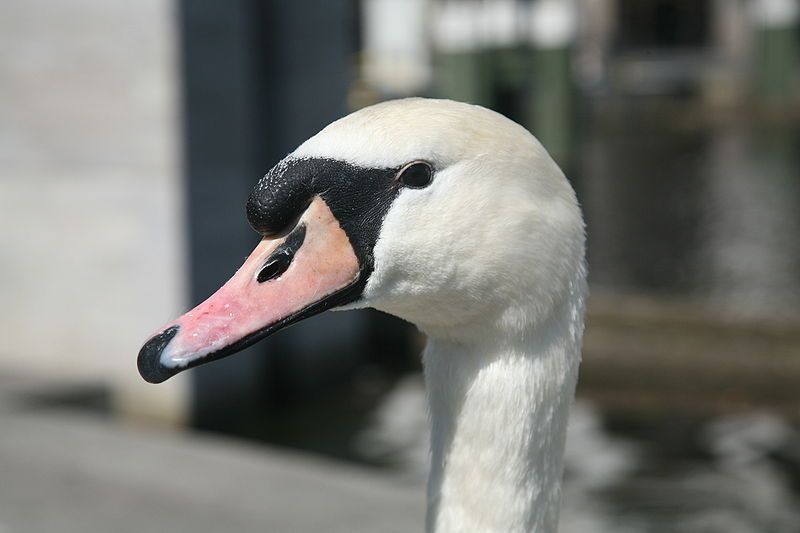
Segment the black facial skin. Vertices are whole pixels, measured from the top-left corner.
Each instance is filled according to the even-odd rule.
[[[258,182],[247,203],[247,214],[250,225],[265,237],[285,232],[300,216],[317,195],[327,204],[347,235],[358,259],[361,270],[360,281],[364,286],[374,267],[373,249],[378,237],[384,217],[404,184],[396,179],[402,167],[375,169],[363,168],[338,160],[319,158],[289,159],[276,166]]]
[[[305,237],[305,226],[294,227],[313,199],[318,196],[326,203],[348,237],[359,264],[360,274],[353,283],[277,322],[250,334],[236,342],[178,369],[163,367],[160,363],[160,355],[172,338],[177,334],[178,326],[174,326],[151,338],[141,349],[138,359],[139,370],[144,379],[152,383],[159,383],[183,370],[230,355],[285,327],[329,309],[359,300],[374,268],[374,249],[385,217],[392,203],[404,186],[418,188],[431,182],[424,178],[426,168],[414,166],[409,184],[404,183],[402,170],[411,166],[372,169],[359,167],[343,161],[322,158],[286,159],[272,169],[258,182],[248,200],[246,209],[249,223],[256,231],[265,236],[273,236],[291,232],[265,263],[257,278],[258,282],[267,282],[278,277],[287,269]],[[413,165],[426,165],[433,172],[428,163],[415,161]]]

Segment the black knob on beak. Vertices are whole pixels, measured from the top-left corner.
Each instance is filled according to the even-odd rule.
[[[178,332],[179,326],[175,325],[168,328],[149,339],[141,349],[138,355],[137,364],[140,375],[147,381],[151,383],[160,383],[179,372],[178,370],[162,366],[160,357],[163,351]]]

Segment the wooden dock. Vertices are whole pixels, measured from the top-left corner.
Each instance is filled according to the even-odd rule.
[[[800,317],[746,318],[724,315],[693,303],[629,298],[594,296],[590,299],[578,396],[593,400],[612,413],[670,413],[703,417],[740,410],[765,409],[776,411],[794,420],[800,419]]]

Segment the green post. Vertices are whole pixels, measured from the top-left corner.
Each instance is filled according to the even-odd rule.
[[[797,100],[798,36],[798,22],[800,11],[796,0],[754,0],[752,7],[756,31],[756,42],[753,68],[755,93],[761,103],[769,107],[782,107]]]
[[[572,125],[573,121],[573,90],[570,72],[570,49],[563,47],[557,48],[539,48],[534,50],[532,55],[534,78],[529,106],[529,120],[536,135],[555,160],[564,164],[570,153],[573,139]]]
[[[575,32],[576,16],[574,4],[569,0],[537,0],[532,7],[531,34],[533,77],[528,97],[527,126],[542,143],[554,159],[560,164],[567,164],[573,144],[573,115],[574,111],[573,88],[570,61]]]
[[[518,93],[524,90],[528,83],[531,77],[531,48],[527,45],[514,44],[496,48],[493,52],[493,60],[495,72],[495,85],[498,89],[507,93]],[[517,120],[523,120],[521,117]]]
[[[480,105],[491,107],[493,100],[492,96],[493,90],[492,69],[489,63],[490,58],[484,51],[476,50],[469,51],[438,51],[434,60],[434,90],[437,96]]]
[[[433,33],[435,46],[433,88],[437,96],[491,107],[493,100],[493,74],[490,55],[483,49],[481,38],[481,3],[475,0],[438,1],[434,15]]]

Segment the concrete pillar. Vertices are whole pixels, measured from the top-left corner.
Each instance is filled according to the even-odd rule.
[[[35,0],[3,3],[0,19],[0,46],[9,53],[0,54],[0,290],[0,372],[32,382],[36,388],[108,387],[112,405],[125,413],[180,424],[186,411],[188,382],[183,376],[157,388],[146,383],[137,375],[136,358],[139,347],[158,325],[178,313],[183,305],[182,248],[177,96],[177,77],[174,72],[175,29],[171,18],[174,6],[170,0],[124,1],[83,1]]]
[[[364,79],[370,87],[378,92],[381,97],[400,97],[423,93],[430,85],[432,72],[429,36],[427,23],[430,9],[430,0],[365,0],[361,5],[363,42],[361,59]]]

